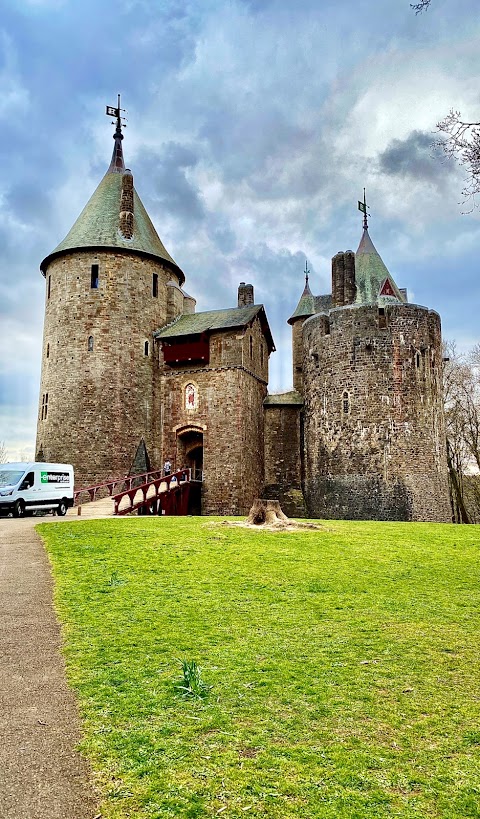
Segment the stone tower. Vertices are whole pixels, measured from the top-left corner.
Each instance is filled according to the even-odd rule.
[[[304,492],[309,516],[326,518],[449,521],[450,517],[442,394],[442,355],[440,319],[437,313],[424,307],[407,303],[405,292],[399,289],[372,243],[366,223],[357,253],[338,253],[332,260],[332,309],[320,308],[302,322],[303,346],[302,370],[304,405]]]
[[[135,189],[131,171],[125,168],[122,149],[122,133],[120,98],[117,109],[109,109],[116,117],[113,156],[108,170],[67,236],[42,262],[41,269],[46,281],[45,316],[41,384],[36,449],[48,461],[74,463],[77,487],[128,473],[142,437],[153,462],[159,463],[161,456],[160,374],[154,356],[153,332],[184,311],[183,274],[163,245]]]

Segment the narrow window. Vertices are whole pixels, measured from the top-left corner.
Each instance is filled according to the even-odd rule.
[[[145,356],[149,356],[149,341],[145,341],[144,346],[144,354]]]
[[[94,341],[93,336],[89,336],[88,341],[88,350],[89,352],[93,351],[94,345]]]
[[[342,401],[343,413],[345,414],[349,414],[350,410],[350,400],[349,393],[346,391],[343,392]]]
[[[416,368],[420,368],[421,357],[420,356],[420,352],[416,352],[415,359]]]
[[[48,410],[48,393],[42,395],[42,401],[41,420],[42,420],[46,419]]]
[[[47,298],[50,299],[51,291],[51,277],[49,274],[48,278],[47,287]]]
[[[264,363],[264,345],[262,341],[260,348],[260,353],[261,367],[263,367]]]
[[[99,283],[99,264],[95,264],[91,266],[91,289],[98,289]]]
[[[249,340],[250,356],[251,361],[253,358],[253,340],[251,334]]]
[[[46,357],[48,360],[49,356],[49,343],[47,343],[46,353]]]
[[[157,273],[153,273],[152,280],[152,293],[153,297],[158,297],[158,275]]]
[[[379,308],[378,309],[378,323],[379,329],[385,329],[387,326],[387,321],[385,313],[385,308],[381,307]]]

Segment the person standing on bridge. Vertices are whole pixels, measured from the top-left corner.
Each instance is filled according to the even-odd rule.
[[[168,457],[164,464],[164,475],[167,476],[171,474],[171,463]]]

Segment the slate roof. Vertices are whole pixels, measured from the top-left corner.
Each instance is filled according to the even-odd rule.
[[[85,248],[96,249],[120,249],[132,252],[141,253],[167,263],[180,278],[180,284],[184,282],[185,276],[163,245],[152,223],[140,198],[134,188],[134,218],[133,237],[129,240],[120,233],[119,224],[120,207],[123,173],[118,164],[114,167],[112,158],[112,164],[66,237],[43,261],[40,266],[44,276],[49,262],[57,256],[63,253]]]
[[[304,289],[297,306],[293,314],[288,320],[288,324],[293,324],[296,319],[309,317],[315,313],[315,298],[312,293],[309,286],[308,279],[307,280]]]
[[[364,228],[362,238],[355,256],[355,269],[356,293],[355,304],[385,304],[397,301],[403,303],[405,299],[385,265],[369,236],[368,229]],[[395,295],[386,297],[379,295],[382,286],[388,277]]]
[[[245,307],[202,312],[198,313],[181,315],[171,324],[154,332],[155,338],[162,340],[171,340],[192,335],[198,335],[203,333],[244,327],[250,324],[258,314],[271,352],[275,347],[263,305],[250,305]]]
[[[304,401],[301,395],[297,391],[293,390],[285,393],[268,395],[267,396],[264,401],[264,406],[303,406]]]

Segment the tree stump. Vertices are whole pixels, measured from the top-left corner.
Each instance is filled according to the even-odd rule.
[[[288,518],[283,512],[278,500],[271,500],[255,498],[247,519],[247,523],[257,525],[264,525],[262,524],[273,525],[290,522]]]

